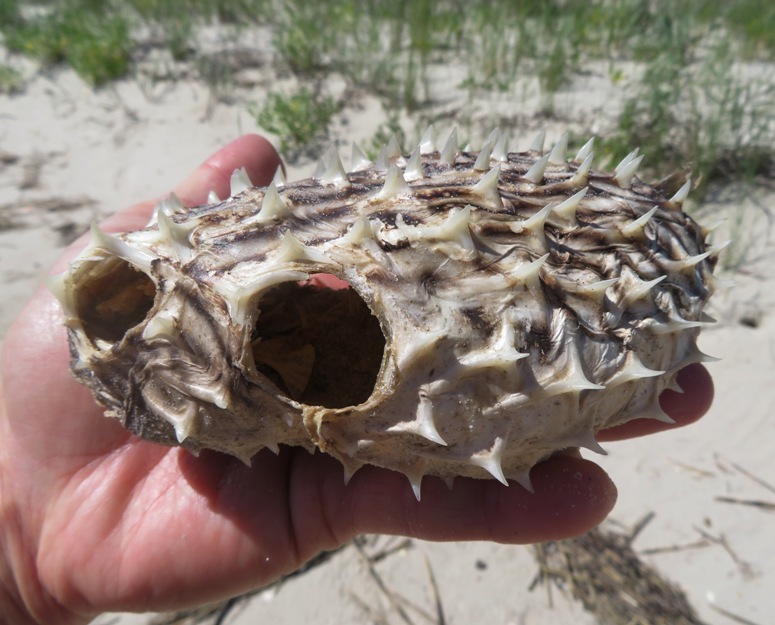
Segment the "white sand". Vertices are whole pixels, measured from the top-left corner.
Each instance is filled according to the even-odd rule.
[[[630,527],[650,511],[657,515],[636,542],[638,550],[704,543],[700,547],[643,557],[685,590],[701,617],[711,623],[733,622],[711,609],[713,603],[758,625],[771,624],[775,600],[775,512],[717,501],[719,496],[775,502],[775,495],[742,473],[737,466],[775,485],[772,450],[775,444],[775,334],[775,278],[764,260],[746,266],[736,288],[716,298],[713,312],[721,322],[702,336],[701,348],[724,360],[709,366],[717,384],[717,399],[709,415],[696,426],[651,438],[607,445],[609,456],[595,458],[613,475],[621,493],[612,517]],[[263,96],[243,93],[234,105],[217,104],[206,120],[209,96],[206,87],[193,83],[164,84],[142,90],[135,83],[120,83],[113,89],[92,93],[70,70],[33,78],[23,95],[0,97],[0,158],[0,204],[20,227],[0,232],[0,275],[4,296],[0,302],[0,336],[61,249],[57,228],[84,229],[89,221],[146,198],[159,196],[179,181],[212,151],[242,133],[257,130],[243,103]],[[391,589],[433,613],[434,600],[425,559],[434,571],[448,622],[539,625],[545,623],[594,623],[594,619],[554,589],[554,608],[549,607],[545,589],[527,592],[537,568],[527,548],[478,543],[437,545],[414,540],[412,546],[376,565]],[[252,600],[234,613],[227,623],[330,623],[401,622],[353,548],[348,548],[320,567]],[[601,76],[591,78],[595,90],[577,91],[559,98],[560,109],[573,103],[574,120],[599,113],[607,83]],[[338,124],[343,137],[368,138],[382,121],[378,105],[366,98],[361,109],[348,111],[349,125]],[[68,211],[32,209],[41,200],[84,200],[94,202]],[[147,617],[104,615],[96,623],[146,623]],[[742,209],[757,233],[767,233],[767,225],[752,208]],[[757,317],[756,329],[739,324],[740,317]],[[296,175],[312,171],[311,163],[291,169]],[[758,239],[756,249],[766,254],[774,251]],[[490,108],[500,108],[506,99],[502,94]],[[550,128],[550,140],[560,135],[559,126]],[[527,134],[517,142],[525,147],[531,138]],[[40,175],[31,175],[37,161]],[[714,213],[731,213],[721,206]]]

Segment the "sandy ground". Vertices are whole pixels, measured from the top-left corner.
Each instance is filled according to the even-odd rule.
[[[683,589],[704,621],[721,624],[736,622],[716,609],[720,608],[756,625],[771,623],[775,602],[775,511],[721,498],[775,502],[775,494],[752,476],[774,486],[775,404],[775,279],[769,268],[774,250],[769,241],[775,230],[763,216],[762,207],[775,207],[772,195],[745,202],[701,207],[708,220],[728,218],[722,229],[732,231],[743,222],[732,252],[747,255],[739,270],[726,276],[736,283],[715,298],[711,312],[720,322],[702,336],[701,349],[723,360],[710,366],[717,385],[717,399],[708,417],[694,427],[641,440],[607,445],[609,456],[594,458],[616,479],[621,495],[611,518],[629,528],[650,512],[656,515],[634,543],[645,559]],[[0,337],[66,242],[85,229],[90,221],[141,200],[163,194],[219,146],[242,133],[258,130],[245,109],[247,97],[228,104],[212,102],[208,88],[193,82],[146,84],[126,82],[94,94],[70,70],[35,76],[29,66],[30,81],[24,94],[0,97]],[[538,568],[528,548],[481,543],[434,544],[415,541],[402,546],[397,539],[370,538],[366,551],[401,547],[374,566],[389,588],[433,615],[435,600],[429,569],[433,572],[448,623],[490,623],[494,625],[592,624],[596,619],[555,589],[550,603],[545,587],[528,590]],[[402,619],[356,549],[349,547],[336,554],[323,565],[237,607],[225,623],[399,623]],[[361,140],[374,133],[381,111],[366,98],[338,122],[341,134]],[[574,108],[576,121],[597,114],[606,103],[592,76],[585,91],[576,90],[559,99],[560,108]],[[103,615],[96,624],[146,624],[151,615]],[[311,162],[292,167],[291,176],[312,173]],[[408,610],[415,622],[430,622],[413,608]],[[526,148],[535,128],[515,143]],[[558,138],[560,129],[549,127],[549,139]],[[529,111],[531,103],[520,96],[519,104]]]

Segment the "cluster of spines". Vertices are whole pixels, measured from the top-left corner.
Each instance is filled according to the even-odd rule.
[[[430,127],[401,168],[395,161],[403,156],[395,136],[382,148],[373,164],[353,143],[351,171],[347,172],[338,153],[333,147],[319,163],[313,177],[320,185],[341,188],[350,186],[350,174],[373,167],[377,171],[385,172],[383,184],[373,197],[377,202],[412,193],[412,183],[425,177],[422,157],[438,152],[436,162],[454,168],[459,153],[457,133],[454,129],[439,150]],[[592,167],[594,139],[590,139],[572,159],[579,164],[568,181],[581,189],[560,203],[549,204],[521,223],[520,227],[542,238],[545,222],[551,213],[576,226],[576,210],[588,191],[586,183]],[[504,207],[499,189],[500,163],[508,162],[507,137],[495,129],[476,156],[471,169],[482,177],[469,189],[471,193],[480,197],[494,210]],[[161,203],[156,210],[159,237],[170,245],[181,262],[189,261],[193,252],[190,226],[174,220],[173,215],[183,214],[183,204],[173,195]],[[278,169],[273,181],[264,191],[260,207],[248,222],[259,226],[279,223],[290,215],[292,207],[277,188],[288,186],[282,169]],[[110,252],[150,274],[151,253],[128,245],[121,238],[109,235],[93,225],[89,257],[95,248]],[[543,154],[544,134],[540,132],[528,150],[540,155],[521,177],[539,186],[549,165],[567,164],[568,134],[563,135],[548,153]],[[456,241],[464,248],[471,246],[469,228],[470,206],[449,214],[447,221],[427,235]],[[287,231],[283,235],[274,264],[306,260],[317,263],[331,263],[324,255],[304,244]],[[636,149],[625,157],[614,170],[611,179],[620,188],[629,189],[643,157]],[[646,368],[632,351],[627,366],[610,381],[610,385],[665,373]],[[433,423],[431,406],[423,403],[421,398],[416,433],[441,445],[446,444]],[[490,453],[473,456],[470,461],[506,484],[496,444]],[[639,238],[657,210],[656,206],[622,228],[622,234],[629,238]],[[586,379],[580,365],[573,368],[573,341],[569,341],[568,361],[577,374],[570,386],[577,391],[604,388]],[[704,321],[680,320],[676,315],[671,322],[654,328],[656,333],[675,332],[704,325]],[[720,252],[722,246],[716,246],[701,254],[674,261],[677,270],[690,270],[703,260]],[[550,255],[546,254],[519,269],[526,283],[539,281],[541,267]],[[245,169],[235,170],[231,178],[231,197],[253,188]],[[366,217],[355,221],[345,236],[357,241],[374,235]],[[648,295],[664,276],[630,289],[623,297],[626,304]],[[615,278],[580,287],[579,291],[601,295],[619,279]],[[591,431],[577,436],[572,444],[600,451]],[[685,201],[691,188],[689,180],[667,202],[679,205]],[[406,472],[418,497],[422,471]],[[250,293],[231,294],[244,304],[257,287],[249,287]],[[709,359],[695,349],[688,359],[699,360]],[[222,202],[212,191],[207,200],[212,204]],[[519,481],[529,488],[529,478],[526,473]],[[668,418],[660,411],[650,416],[663,420]],[[511,353],[514,362],[528,354]],[[515,351],[507,339],[503,349]],[[55,288],[61,299],[67,299],[61,289]],[[242,309],[236,316],[242,317],[248,313]],[[567,392],[565,383],[559,392]],[[294,273],[293,279],[304,279]]]
[[[388,170],[388,179],[377,197],[384,199],[394,194],[409,192],[408,182],[417,178],[419,158],[423,145],[432,152],[432,147],[425,138],[407,161],[403,176],[395,165],[387,166],[388,157],[400,155],[399,149],[390,150],[390,143],[379,154],[377,166]],[[522,224],[523,228],[541,232],[549,213],[554,212],[574,226],[576,209],[588,190],[587,186],[557,205],[548,205]],[[557,385],[556,393],[587,390],[600,390],[606,387],[590,381],[585,376],[574,340],[567,343],[567,356],[573,377]],[[416,421],[410,431],[440,445],[446,445],[433,420],[430,398],[421,394]],[[537,159],[522,178],[540,185],[548,164],[565,164],[568,135],[564,135],[549,153]],[[626,366],[607,383],[612,386],[644,378],[659,376],[666,372],[650,369],[642,363],[635,352],[628,352]],[[508,483],[501,468],[499,439],[489,452],[472,456],[469,462],[482,468],[503,483]],[[612,178],[622,188],[628,189],[643,158],[636,149],[624,158],[614,170]],[[504,141],[494,133],[479,153],[473,166],[474,171],[487,171],[491,157],[499,159]],[[591,168],[593,139],[581,148],[574,160],[582,161],[571,181],[580,185],[587,177]],[[639,238],[657,210],[656,206],[622,229],[622,233],[628,238]],[[623,305],[647,296],[655,286],[663,280],[665,276],[644,282],[624,294]],[[599,453],[604,453],[591,430],[568,438],[567,446],[581,446]],[[455,238],[461,232],[461,225],[468,216],[468,208],[451,214],[443,227]],[[718,247],[701,254],[674,262],[679,270],[693,269],[699,262],[721,251]],[[496,196],[495,205],[500,204],[500,195],[497,191],[498,171],[497,165],[478,183],[480,191],[487,187],[485,181],[489,176],[491,188],[490,197]],[[615,278],[579,288],[589,294],[601,295],[619,280]],[[418,467],[406,470],[406,474],[418,499],[423,471]],[[538,279],[539,269],[548,258],[548,254],[524,267],[525,279]],[[454,132],[440,153],[439,161],[448,165],[454,165],[454,153],[449,147],[456,139]],[[675,316],[667,331],[677,331],[697,327],[705,323],[698,321],[677,320]],[[688,180],[668,202],[680,204],[684,202],[692,185]],[[653,412],[642,416],[668,422],[672,421],[655,403]],[[511,341],[509,362],[513,363],[529,354],[517,353]],[[512,477],[530,489],[528,472]],[[696,350],[687,356],[691,360],[706,360],[710,359]],[[536,153],[542,150],[543,136],[539,136],[531,147]],[[542,392],[553,394],[551,385]],[[329,171],[328,167],[321,165],[318,170]],[[329,182],[323,174],[320,182]],[[482,362],[477,366],[489,366]]]
[[[423,177],[422,157],[437,151],[430,126],[402,170],[393,161],[403,155],[394,135],[380,151],[374,169],[386,171],[383,184],[374,197],[377,201],[412,192],[410,182]],[[481,197],[493,209],[503,208],[499,186],[499,165],[489,168],[490,160],[507,162],[506,137],[496,129],[491,133],[477,157],[472,169],[477,172],[486,172],[470,189],[471,194]],[[173,221],[172,214],[182,214],[184,207],[174,194],[158,205],[155,214],[160,238],[168,243],[181,263],[189,260],[193,252],[190,225]],[[517,224],[521,230],[527,230],[543,241],[545,223],[550,213],[576,226],[576,210],[588,191],[588,185],[559,203],[550,203],[529,218]],[[291,208],[278,191],[278,185],[285,186],[283,171],[280,167],[273,182],[265,189],[259,210],[242,225],[278,223],[289,215]],[[153,254],[128,245],[119,238],[106,234],[93,224],[90,251],[95,248],[104,249],[149,273]],[[470,206],[450,214],[445,224],[425,233],[426,237],[457,241],[464,249],[472,247],[469,227],[471,215]],[[322,255],[298,240],[287,230],[282,238],[275,264],[300,260],[330,264]],[[323,185],[345,186],[351,184],[336,149],[332,148],[326,158],[319,162],[313,177]],[[548,153],[536,159],[522,177],[538,186],[548,164],[566,164],[568,137],[565,133]],[[627,155],[614,170],[613,179],[623,188],[628,188],[642,158],[636,149]],[[581,186],[590,172],[594,139],[590,139],[577,153],[574,160],[581,162],[570,180],[574,186]],[[620,230],[625,237],[635,239],[643,236],[644,229],[657,211],[656,206]],[[691,270],[703,260],[720,252],[723,246],[716,246],[701,254],[673,261],[674,268],[680,271]],[[352,225],[344,239],[354,243],[375,234],[364,216]],[[457,132],[454,128],[439,153],[438,161],[453,166],[457,153]],[[239,168],[231,176],[231,195],[236,196],[253,186],[245,170]],[[645,297],[662,277],[631,287],[624,296],[624,304]],[[353,144],[353,172],[372,165],[357,146]],[[680,204],[686,199],[692,183],[688,180],[669,201]],[[532,142],[529,152],[543,153],[544,135],[543,131]],[[525,268],[528,274],[535,273],[548,256],[544,255]],[[587,285],[586,290],[603,292],[613,282],[604,280],[597,285]],[[239,301],[247,300],[252,293],[239,293]],[[214,202],[221,200],[212,192],[209,199]]]
[[[403,155],[394,135],[380,151],[374,164],[370,162],[357,145],[353,143],[351,171],[347,172],[336,149],[332,147],[324,158],[319,161],[312,178],[322,185],[342,188],[349,186],[351,174],[372,167],[377,171],[385,171],[383,186],[374,194],[374,200],[382,201],[413,192],[411,183],[424,178],[422,157],[438,152],[437,163],[453,166],[459,152],[456,128],[452,131],[440,151],[433,140],[433,128],[429,127],[413,152],[407,159],[403,169],[394,161]],[[496,129],[491,133],[482,149],[478,153],[471,171],[484,174],[470,189],[470,194],[481,198],[484,203],[494,210],[502,209],[503,205],[499,190],[500,162],[508,162],[507,137]],[[569,181],[571,186],[582,187],[579,191],[559,204],[549,205],[524,222],[523,227],[538,231],[551,212],[575,226],[575,210],[588,191],[586,184],[593,158],[594,137],[580,149],[573,160],[580,163]],[[157,206],[156,217],[162,239],[169,241],[181,261],[187,261],[193,248],[191,240],[192,227],[173,221],[172,214],[182,214],[182,205],[174,195]],[[273,180],[264,191],[259,210],[242,224],[260,226],[280,223],[292,214],[292,203],[283,197],[278,188],[288,186],[281,166]],[[567,163],[568,137],[566,133],[556,143],[549,152],[538,158],[521,177],[536,185],[542,184],[547,166]],[[636,149],[625,157],[614,170],[613,179],[621,188],[629,188],[642,158]],[[231,198],[253,187],[245,169],[237,169],[231,176]],[[626,235],[635,237],[645,226],[656,211],[650,211],[628,227]],[[688,180],[668,202],[680,204],[685,200],[692,185]],[[541,132],[530,145],[529,152],[542,154],[545,133]],[[215,204],[221,201],[215,192],[209,192],[208,203]],[[497,163],[490,168],[492,159]]]

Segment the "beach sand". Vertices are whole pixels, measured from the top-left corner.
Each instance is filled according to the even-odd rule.
[[[702,334],[700,348],[721,360],[708,366],[716,383],[716,399],[708,417],[688,428],[643,439],[607,444],[608,455],[593,457],[612,475],[620,491],[609,528],[625,532],[648,514],[655,515],[632,544],[644,560],[682,589],[701,618],[708,623],[733,623],[719,608],[757,625],[772,623],[775,606],[775,510],[738,501],[775,502],[775,494],[754,477],[774,487],[775,408],[775,274],[771,271],[773,227],[755,202],[732,206],[703,206],[700,215],[710,220],[727,217],[726,229],[732,232],[739,217],[751,225],[733,244],[736,253],[748,249],[748,259],[733,271],[721,274],[736,283],[715,296],[709,311],[720,322]],[[145,199],[162,196],[213,151],[244,132],[260,132],[245,107],[249,94],[230,103],[212,102],[208,87],[191,81],[145,85],[128,80],[94,93],[68,69],[40,75],[29,65],[27,87],[21,95],[0,95],[0,313],[1,336],[67,242],[88,228],[89,222]],[[482,543],[437,544],[382,537],[365,537],[365,553],[391,552],[371,565],[357,548],[349,546],[315,568],[236,606],[224,623],[293,623],[340,624],[405,622],[395,605],[402,605],[414,623],[432,623],[418,609],[435,618],[439,600],[448,623],[489,623],[494,625],[591,624],[597,620],[563,592],[541,585],[528,589],[539,570],[530,548]],[[380,121],[378,108],[366,97],[355,110],[343,112],[338,132],[360,140],[371,135]],[[600,109],[599,89],[577,87],[565,106],[579,108],[577,119],[587,118]],[[94,623],[123,625],[151,623],[154,615],[103,615]],[[315,163],[303,162],[290,168],[291,178],[310,175]],[[526,148],[537,125],[515,142]],[[775,205],[775,195],[758,198],[765,207]],[[561,129],[551,126],[548,140],[558,139]],[[419,608],[408,607],[395,597],[405,597]]]

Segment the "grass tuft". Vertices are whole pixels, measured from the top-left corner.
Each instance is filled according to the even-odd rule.
[[[10,95],[20,93],[24,88],[24,82],[20,73],[14,68],[8,65],[0,64],[0,94],[5,95]]]
[[[38,12],[33,18],[23,18],[17,6],[4,9],[7,21],[3,22],[4,43],[9,50],[27,55],[49,65],[66,62],[85,80],[93,86],[99,86],[124,76],[128,73],[131,47],[128,22],[122,14],[99,11],[99,3],[78,0],[54,5],[50,11]]]
[[[588,68],[608,64],[607,78],[625,97],[619,118],[589,120],[599,134],[598,157],[620,158],[637,144],[658,179],[677,169],[689,170],[706,184],[729,178],[752,177],[770,170],[775,139],[775,80],[769,67],[775,48],[775,4],[753,0],[730,0],[721,6],[714,0],[677,3],[672,0],[594,0],[572,3],[562,0],[396,0],[388,3],[381,0],[289,0],[279,3],[268,0],[66,0],[36,4],[23,0],[1,0],[0,27],[6,48],[39,59],[43,65],[68,64],[93,86],[102,85],[132,72],[132,53],[141,45],[164,45],[174,60],[192,61],[201,76],[222,98],[230,88],[231,77],[197,39],[203,26],[215,22],[229,26],[226,40],[239,40],[243,26],[261,25],[271,36],[277,73],[288,72],[314,86],[290,95],[271,94],[261,109],[253,108],[260,125],[280,136],[283,150],[298,154],[316,151],[337,107],[327,98],[316,94],[318,87],[332,73],[344,80],[347,94],[372,93],[381,100],[393,132],[401,130],[397,119],[453,117],[461,124],[481,123],[488,101],[499,92],[515,100],[512,123],[527,121],[519,112],[519,101],[538,102],[532,114],[550,120],[562,118],[562,102],[589,73]],[[465,102],[453,112],[429,111],[454,99]],[[437,78],[450,65],[449,76],[466,75],[458,84]],[[759,60],[765,75],[740,75]]]
[[[262,106],[253,106],[252,111],[259,126],[277,136],[280,143],[280,149],[289,159],[294,160],[301,153],[312,155],[319,153],[322,144],[328,135],[328,129],[334,115],[340,108],[332,98],[306,87],[302,87],[295,93],[288,95],[277,93],[270,93]]]
[[[772,146],[775,141],[775,72],[771,67],[758,77],[744,75],[733,46],[718,23],[700,37],[693,27],[697,23],[685,14],[679,16],[661,15],[652,33],[650,59],[632,93],[626,100],[614,133],[600,144],[617,160],[635,146],[639,146],[658,178],[683,168],[700,182],[699,196],[706,191],[709,184],[721,183],[740,177],[750,179],[768,170],[772,162]]]

